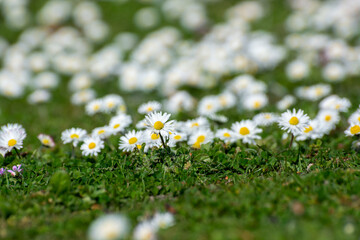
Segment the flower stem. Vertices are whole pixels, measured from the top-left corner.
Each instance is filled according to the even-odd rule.
[[[291,138],[289,146],[289,149],[291,149],[293,143],[294,137],[294,136],[295,135],[291,134]]]
[[[170,151],[168,147],[167,147],[161,134],[160,135],[160,131],[159,134],[162,144],[164,148],[165,149],[169,152],[167,153],[170,153]]]
[[[14,148],[17,155],[20,160],[22,158],[19,152],[16,148]]]

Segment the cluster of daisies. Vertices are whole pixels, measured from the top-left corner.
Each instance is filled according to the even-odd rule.
[[[84,156],[97,156],[105,146],[105,140],[113,135],[120,136],[119,149],[126,152],[141,151],[147,152],[151,149],[158,148],[172,148],[183,142],[196,149],[200,148],[203,144],[212,143],[215,139],[219,139],[228,144],[236,143],[240,141],[245,144],[257,145],[257,140],[262,138],[263,127],[267,127],[273,124],[278,124],[280,128],[290,135],[297,141],[302,141],[310,139],[318,139],[331,133],[340,121],[340,116],[342,112],[347,112],[352,103],[346,98],[342,98],[336,95],[332,95],[323,99],[319,104],[320,109],[315,117],[312,119],[301,110],[288,110],[279,115],[272,112],[262,112],[256,115],[251,119],[246,119],[232,123],[230,128],[215,128],[214,122],[224,123],[227,124],[228,119],[224,116],[220,115],[216,112],[211,112],[194,119],[183,121],[170,120],[171,113],[161,112],[162,104],[156,101],[150,101],[139,106],[138,111],[141,114],[146,114],[145,118],[135,123],[132,122],[131,116],[119,111],[110,120],[107,126],[94,128],[89,135],[86,130],[78,128],[73,128],[65,130],[62,134],[62,140],[64,144],[71,143],[75,148],[81,143],[80,148]],[[358,110],[349,117],[350,128],[344,132],[347,135],[354,135],[360,133],[360,110]],[[104,100],[98,99],[96,107],[99,111],[107,112],[104,108],[110,110]],[[123,106],[124,102],[120,99],[114,104],[112,104],[115,110],[118,106]],[[111,95],[113,99],[117,98]]]
[[[130,223],[126,216],[119,214],[107,214],[96,219],[90,226],[88,232],[88,239],[93,240],[105,240],[124,239],[128,239],[131,228]],[[145,220],[141,222],[134,228],[133,232],[132,239],[137,240],[153,240],[157,239],[157,234],[159,230],[165,229],[173,226],[175,223],[174,215],[169,212],[157,212],[149,219]]]

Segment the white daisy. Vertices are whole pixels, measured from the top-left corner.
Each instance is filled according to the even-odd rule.
[[[124,104],[123,98],[121,96],[114,94],[109,94],[103,98],[103,103],[104,111],[107,112],[112,112],[116,110],[119,106]]]
[[[139,131],[137,133],[135,130],[131,130],[133,131],[129,132],[120,138],[120,140],[119,149],[127,152],[131,152],[132,151],[136,148],[141,148],[141,144],[143,143],[143,132]]]
[[[144,152],[146,152],[150,149],[155,148],[160,148],[162,145],[161,138],[160,140],[160,135],[155,133],[148,130],[147,130],[143,132],[143,137],[145,144]]]
[[[177,133],[173,133],[169,135],[169,142],[166,144],[170,147],[175,147],[176,145],[176,143],[186,141],[187,139],[187,135],[184,133],[177,131],[175,132]]]
[[[14,124],[8,123],[7,125],[3,125],[0,130],[0,131],[4,131],[5,132],[13,130],[17,130],[23,133],[27,133],[26,132],[22,125],[16,123]]]
[[[106,240],[123,239],[127,237],[129,233],[130,225],[128,220],[125,216],[118,214],[109,214],[96,219],[90,226],[88,232],[88,238],[91,240]]]
[[[257,127],[255,123],[251,120],[241,120],[243,121],[233,123],[231,127],[231,128],[234,133],[234,135],[235,139],[239,139],[243,141],[243,143],[254,144],[256,139],[261,139],[261,137],[257,134],[262,133],[263,130]]]
[[[237,140],[235,138],[234,136],[235,134],[232,130],[225,128],[222,129],[218,129],[216,132],[215,137],[216,137],[222,140],[226,143],[229,144],[227,143],[231,143]]]
[[[90,136],[92,137],[86,137],[83,142],[83,143],[80,148],[82,151],[82,155],[85,156],[97,156],[101,151],[104,147],[104,143],[99,137],[95,136]]]
[[[147,120],[146,119],[142,119],[144,120],[140,120],[136,125],[136,128],[139,129],[145,129],[147,126]]]
[[[157,230],[151,222],[146,221],[139,224],[138,224],[134,230],[134,232],[133,236],[134,240],[157,240],[156,233]]]
[[[26,132],[24,131],[20,128],[14,128],[7,131],[0,130],[0,148],[2,149],[1,152],[9,152],[14,148],[19,150],[20,149],[23,147],[23,141],[26,137]]]
[[[287,133],[291,133],[294,135],[298,134],[305,130],[305,129],[309,124],[310,118],[301,110],[296,111],[294,108],[292,111],[288,110],[286,112],[282,113],[278,120],[278,123],[282,130],[289,132]]]
[[[200,148],[201,146],[201,145],[209,143],[213,141],[214,136],[213,132],[209,129],[199,129],[199,130],[195,132],[189,137],[188,144],[192,146],[194,148]]]
[[[124,114],[120,114],[116,116],[115,116],[110,119],[109,127],[110,127],[113,133],[117,133],[122,131],[132,123],[131,116]]]
[[[95,137],[99,137],[101,139],[105,139],[112,135],[113,133],[113,129],[108,126],[104,126],[100,127],[93,129],[91,135]]]
[[[322,126],[321,128],[321,123],[319,120],[315,119],[316,120],[311,120],[310,119],[309,124],[301,133],[299,133],[295,140],[302,141],[309,139],[318,139],[323,137],[324,133]]]
[[[185,122],[184,131],[189,134],[201,129],[206,129],[210,127],[209,121],[205,118],[204,117],[200,117],[192,120],[189,120]]]
[[[55,147],[56,144],[55,143],[52,137],[48,135],[44,134],[39,134],[37,137],[43,146],[49,147],[51,148]]]
[[[353,114],[352,113],[348,120],[348,123],[355,123],[360,124],[360,109],[356,110]]]
[[[338,111],[334,110],[320,110],[316,117],[316,118],[320,123],[321,126],[329,130],[327,131],[329,132],[334,129],[336,125],[340,120],[340,116]]]
[[[261,126],[268,126],[278,121],[278,116],[273,113],[266,112],[264,113],[260,113],[254,116],[253,120],[256,125]]]
[[[146,103],[145,103],[139,106],[138,111],[141,114],[147,114],[153,112],[160,111],[162,106],[159,102],[155,101],[151,101]]]
[[[360,133],[360,124],[356,123],[351,123],[347,130],[345,130],[345,134],[346,136],[350,136],[359,135]]]
[[[104,103],[103,99],[97,99],[90,101],[85,107],[86,113],[89,115],[93,115],[97,113],[102,112],[104,109]]]
[[[156,229],[165,229],[170,227],[174,225],[175,223],[174,215],[168,212],[164,212],[166,213],[156,213],[153,218],[152,217],[151,223],[155,228]]]
[[[351,106],[351,105],[350,101],[346,98],[340,98],[339,96],[335,95],[331,95],[322,100],[319,104],[320,108],[323,109],[334,110],[342,112],[347,112],[349,107]]]
[[[266,95],[262,93],[257,94],[246,95],[242,98],[243,100],[243,105],[246,110],[258,110],[262,108],[268,104],[268,99]]]
[[[87,133],[86,130],[79,128],[70,128],[72,129],[68,129],[62,132],[62,134],[61,138],[64,144],[71,143],[73,143],[73,145],[75,148],[78,144],[80,142],[85,138]]]
[[[171,114],[159,112],[153,112],[144,117],[146,118],[147,128],[148,129],[155,133],[162,135],[163,137],[167,137],[169,133],[174,131],[174,120],[168,121],[171,115]]]

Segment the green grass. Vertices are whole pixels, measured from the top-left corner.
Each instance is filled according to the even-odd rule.
[[[346,127],[345,120],[328,136],[319,141],[308,141],[291,150],[287,150],[288,141],[281,141],[281,131],[275,126],[264,130],[264,139],[259,143],[261,147],[247,147],[239,143],[227,147],[218,141],[212,145],[206,145],[200,150],[192,150],[184,144],[170,155],[159,149],[145,155],[139,152],[126,154],[107,146],[98,158],[82,158],[79,151],[73,160],[70,156],[71,148],[60,143],[60,134],[65,128],[80,127],[90,130],[107,123],[109,116],[88,117],[84,112],[84,107],[71,106],[66,85],[68,78],[63,76],[64,83],[54,92],[53,101],[39,106],[29,106],[25,99],[11,100],[0,98],[0,125],[16,121],[26,128],[29,136],[24,143],[24,156],[20,160],[14,155],[0,159],[0,166],[10,166],[21,163],[24,170],[22,177],[0,177],[0,239],[85,239],[88,226],[97,217],[105,213],[120,212],[130,217],[133,226],[157,211],[175,210],[176,225],[160,233],[160,239],[315,239],[359,239],[360,231],[357,227],[360,223],[360,163],[358,154],[351,149],[352,139],[344,137],[343,131]],[[104,18],[115,31],[133,31],[132,12],[144,5],[130,0],[129,4],[121,5],[115,2],[105,1],[99,3],[104,12]],[[136,107],[143,102],[152,99],[160,99],[156,93],[124,93],[118,90],[115,78],[111,83],[95,85],[99,97],[109,93],[119,93],[124,97],[135,122],[142,118],[136,112]],[[266,1],[272,14],[255,24],[255,28],[276,32],[280,37],[285,33],[281,24],[288,13],[283,0]],[[353,103],[359,102],[359,87],[354,79],[348,79],[344,85],[334,87],[339,95],[349,97]],[[224,10],[237,0],[227,0],[209,5],[209,15],[217,22],[222,20]],[[282,65],[278,70],[255,76],[271,85],[275,82],[286,84]],[[54,150],[42,149],[36,137],[40,133],[53,134],[58,145]],[[238,113],[234,108],[223,113],[231,118],[228,125],[237,120],[253,117],[252,113]],[[296,105],[313,117],[317,112],[316,104],[304,101]],[[15,42],[17,34],[12,32],[0,23],[0,33]],[[44,1],[31,1],[31,7],[35,12]],[[207,94],[196,89],[187,89],[198,97]],[[269,88],[271,101],[278,100],[276,92]],[[111,137],[111,146],[117,146],[119,137]],[[176,120],[196,116],[191,114],[183,116],[173,116]],[[319,81],[319,73],[315,71],[313,78],[315,82]],[[147,32],[139,32],[139,36],[145,36]],[[271,104],[266,110],[275,110]],[[193,37],[188,33],[184,32],[186,37]],[[315,164],[307,171],[310,163]],[[295,87],[288,85],[290,90]],[[308,84],[314,83],[308,79]]]

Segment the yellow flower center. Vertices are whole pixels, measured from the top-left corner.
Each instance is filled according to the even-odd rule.
[[[299,123],[299,119],[297,117],[293,116],[289,121],[290,124],[293,125],[297,125]]]
[[[12,139],[8,141],[8,146],[11,147],[15,146],[17,143],[18,142],[14,139]]]
[[[338,109],[342,106],[339,104],[338,104],[334,107],[337,109]]]
[[[200,148],[200,143],[199,142],[195,142],[193,145],[193,148]]]
[[[95,111],[99,110],[100,106],[96,104],[96,106],[95,104],[93,108]]]
[[[126,110],[126,106],[124,105],[122,105],[119,107],[120,111],[125,112]]]
[[[360,117],[358,117],[358,121],[360,122]]]
[[[109,240],[116,239],[118,238],[118,235],[116,231],[111,231],[106,234],[106,239],[111,239]]]
[[[114,107],[114,103],[113,102],[109,102],[108,105],[109,109],[110,108]]]
[[[118,129],[116,128],[120,127],[120,124],[117,124],[113,126],[114,129]]]
[[[332,117],[330,115],[326,115],[325,117],[325,121],[330,121]]]
[[[248,128],[246,127],[242,127],[239,132],[241,135],[248,135],[250,132]]]
[[[154,133],[151,135],[151,139],[154,140],[155,140],[159,139],[159,135]]]
[[[227,103],[226,97],[225,96],[221,96],[220,99],[220,104],[223,106],[225,106]]]
[[[193,123],[191,126],[191,128],[194,127],[199,127],[199,124],[197,123]]]
[[[313,131],[313,130],[312,126],[307,126],[309,127],[305,128],[304,133],[308,133],[312,131]]]
[[[135,137],[133,137],[129,139],[129,144],[134,144],[139,140]]]
[[[153,108],[152,107],[148,107],[147,110],[149,112],[153,111]]]
[[[177,135],[175,136],[174,137],[175,140],[180,140],[181,138],[181,136],[179,135]]]
[[[72,139],[77,138],[78,140],[79,136],[78,134],[73,134],[69,137]]]
[[[104,133],[106,131],[102,129],[98,131],[98,133],[99,135]]]
[[[89,149],[94,149],[96,146],[97,145],[93,142],[92,142],[88,145]]]
[[[47,139],[43,139],[42,143],[45,145],[49,144],[50,141]]]
[[[161,130],[164,126],[164,124],[160,121],[158,121],[154,123],[154,128],[157,130]]]
[[[200,135],[197,139],[197,142],[200,143],[204,142],[205,140],[205,136],[204,135]]]
[[[206,106],[207,110],[211,110],[213,107],[213,105],[209,104]]]
[[[254,104],[254,108],[256,109],[260,107],[261,105],[262,104],[258,101],[255,101]]]
[[[360,131],[360,126],[358,125],[354,125],[354,126],[350,128],[350,133],[354,135],[359,133]]]
[[[263,117],[265,117],[265,119],[271,119],[271,115],[267,114]]]
[[[228,133],[224,133],[223,136],[227,138],[231,137],[232,136]]]
[[[137,145],[135,146],[140,150],[142,147],[143,146],[139,144]]]

